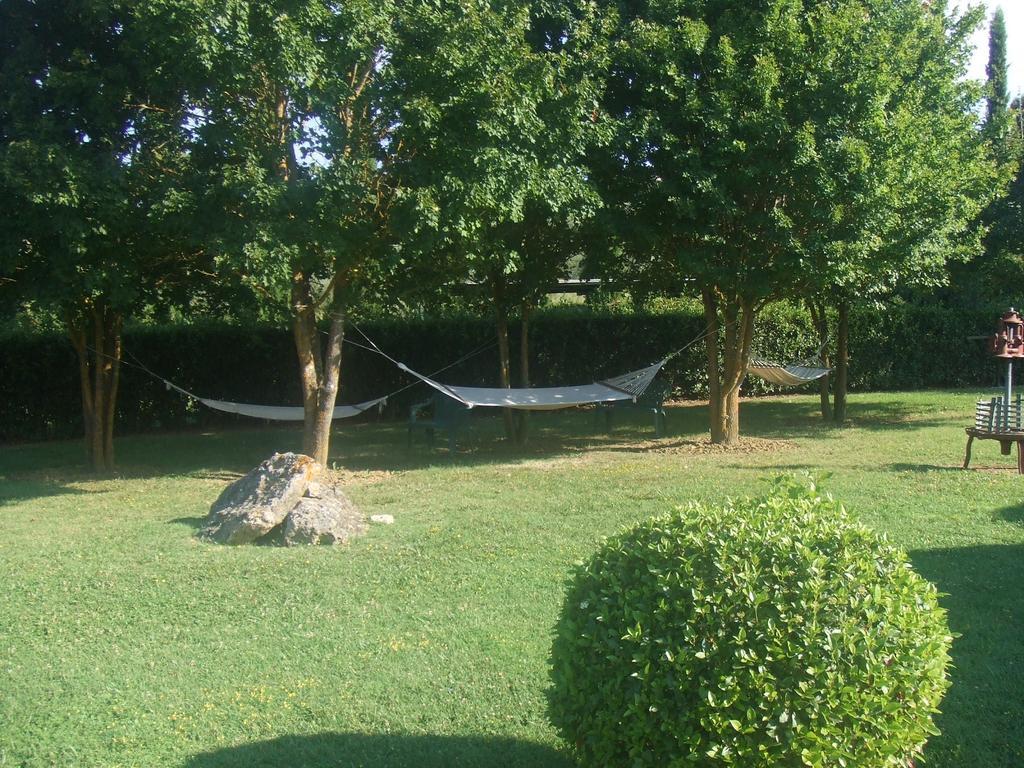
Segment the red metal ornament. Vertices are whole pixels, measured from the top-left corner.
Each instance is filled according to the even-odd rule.
[[[990,340],[990,352],[996,357],[1006,359],[1024,358],[1024,320],[1016,310],[1011,308],[1001,316],[995,335]]]

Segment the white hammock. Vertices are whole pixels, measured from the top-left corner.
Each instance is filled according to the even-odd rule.
[[[784,366],[778,363],[756,358],[751,358],[746,373],[755,375],[772,383],[784,386],[795,386],[811,382],[821,378],[831,372],[832,369],[797,365]]]
[[[420,379],[435,389],[469,407],[502,407],[523,410],[553,410],[586,404],[626,400],[634,400],[645,391],[667,360],[662,360],[650,366],[617,377],[585,385],[562,387],[530,388],[490,388],[455,386],[443,384],[412,370],[402,363],[397,363],[399,368]]]
[[[224,401],[200,397],[166,380],[162,379],[167,387],[183,394],[214,410],[273,421],[304,421],[304,407],[270,406]],[[337,406],[333,409],[332,420],[353,417],[373,407],[384,403],[388,397],[383,397],[353,405],[345,405]]]

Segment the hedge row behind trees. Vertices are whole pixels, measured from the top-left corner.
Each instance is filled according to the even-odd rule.
[[[998,386],[1003,370],[986,355],[984,343],[967,337],[991,331],[999,308],[952,309],[942,306],[899,305],[881,310],[857,309],[851,317],[851,386],[856,391],[934,387],[988,388]],[[124,332],[128,363],[139,362],[187,389],[205,397],[273,405],[295,405],[302,402],[291,337],[286,329],[270,326],[211,324],[132,327]],[[698,306],[689,311],[627,315],[565,310],[541,312],[533,320],[531,334],[533,384],[549,386],[587,382],[647,365],[702,334],[705,326]],[[84,433],[74,349],[63,335],[11,333],[0,339],[0,441],[72,438]],[[497,354],[491,321],[483,318],[376,320],[359,326],[387,352],[421,372],[430,373],[485,345],[485,350],[440,375],[441,380],[459,384],[494,386]],[[123,375],[117,417],[124,432],[261,423],[203,408],[166,389],[161,382],[131,367]],[[778,304],[767,311],[754,343],[758,354],[788,363],[813,356],[819,343],[804,309]],[[360,402],[398,389],[412,381],[386,359],[352,346],[346,353],[340,402]],[[703,345],[695,344],[665,367],[678,397],[707,397],[708,385]],[[426,398],[431,393],[419,384],[390,399],[383,418],[405,418],[409,404]],[[748,395],[780,391],[756,379],[748,379],[743,389]]]
[[[171,0],[9,1],[0,5],[0,187],[0,291],[54,310],[77,349],[87,444],[93,469],[111,470],[123,329],[157,306],[172,306],[194,319],[196,309],[231,296],[230,306],[287,306],[302,383],[305,453],[326,460],[348,317],[365,315],[367,303],[413,300],[433,314],[446,292],[468,281],[488,288],[505,383],[512,378],[508,315],[518,312],[524,329],[538,297],[571,260],[590,256],[584,270],[645,293],[674,295],[682,281],[701,292],[705,325],[721,329],[705,340],[711,439],[728,444],[739,438],[739,391],[760,311],[772,302],[826,296],[844,310],[850,297],[881,296],[980,248],[977,214],[1001,186],[976,110],[981,91],[964,77],[979,9],[963,14],[921,0],[763,0],[663,0],[637,5],[572,0],[508,2]],[[845,346],[839,345],[837,381],[846,381]]]

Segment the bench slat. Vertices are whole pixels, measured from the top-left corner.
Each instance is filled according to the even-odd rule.
[[[1022,402],[1022,395],[1018,393],[1009,404],[1009,409],[1001,396],[993,397],[987,400],[980,400],[976,402],[976,407],[973,432],[978,433],[979,438],[983,433],[1006,434],[1018,433],[1024,431],[1024,402]]]

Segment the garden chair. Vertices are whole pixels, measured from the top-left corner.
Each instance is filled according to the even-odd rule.
[[[414,431],[424,431],[429,445],[433,445],[437,431],[441,431],[447,434],[448,448],[451,453],[455,452],[457,438],[460,431],[469,424],[470,409],[452,398],[439,393],[427,400],[411,406],[408,424],[408,447],[412,446]]]
[[[613,416],[615,412],[630,411],[638,411],[653,414],[655,434],[659,438],[664,436],[666,428],[666,414],[663,407],[665,401],[671,393],[672,388],[670,383],[665,379],[656,380],[634,401],[630,400],[618,401],[601,405],[601,410],[604,414],[606,432],[611,433],[613,426]]]

